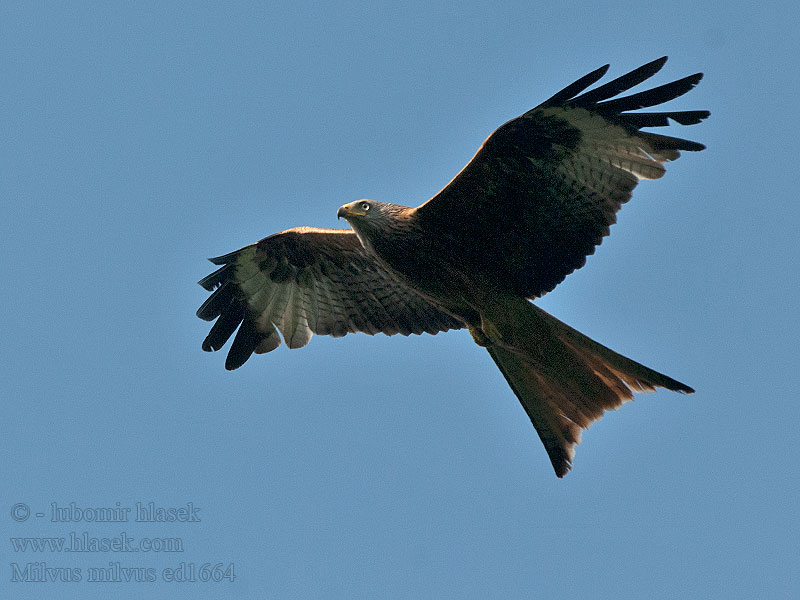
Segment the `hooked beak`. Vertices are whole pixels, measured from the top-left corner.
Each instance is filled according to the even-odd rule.
[[[337,218],[346,218],[353,216],[364,216],[366,213],[357,209],[357,202],[346,204],[340,207],[337,212]]]

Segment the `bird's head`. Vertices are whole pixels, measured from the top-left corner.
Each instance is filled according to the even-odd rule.
[[[346,219],[357,232],[377,229],[384,230],[392,229],[402,222],[407,219],[412,210],[405,206],[365,199],[343,205],[338,209],[337,217]]]
[[[402,218],[414,210],[406,206],[396,204],[363,199],[343,205],[339,208],[337,213],[337,217],[346,219],[350,222],[362,222],[366,223]]]
[[[358,236],[364,246],[368,249],[372,247],[372,238],[382,237],[408,229],[413,209],[400,205],[363,199],[342,206],[338,209],[337,217],[346,219]]]
[[[349,221],[354,220],[360,220],[369,217],[375,203],[372,201],[363,199],[356,202],[352,202],[344,205],[339,208],[337,214],[337,218],[344,218]]]

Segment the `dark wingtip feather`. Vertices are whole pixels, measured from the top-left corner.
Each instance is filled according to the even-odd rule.
[[[669,56],[665,55],[653,61],[644,66],[654,66],[654,73],[658,72],[664,65],[668,61],[668,57]]]
[[[610,67],[610,64],[606,64],[579,79],[555,94],[540,105],[540,107],[557,106],[562,104],[568,101],[604,76]]]
[[[238,250],[216,257],[208,258],[208,260],[214,264],[218,265],[222,265],[227,264],[232,262],[235,258],[242,250]]]
[[[210,274],[199,281],[198,284],[208,291],[213,291],[225,281],[228,279],[229,271],[233,265],[229,264],[225,264],[219,269]]]
[[[229,281],[225,281],[222,285],[211,294],[199,308],[196,313],[197,317],[207,321],[212,321],[226,310],[234,299],[234,287]]]
[[[666,115],[671,119],[682,125],[691,125],[698,124],[702,121],[710,116],[710,111],[706,110],[699,110],[695,111],[677,111]]]
[[[685,394],[691,394],[695,392],[695,390],[689,386],[668,376],[661,374],[662,379],[656,383],[657,387],[662,387],[669,390]]]
[[[226,370],[235,370],[244,364],[250,357],[265,336],[256,329],[256,325],[254,320],[250,318],[245,318],[242,323],[235,337],[226,359],[225,366]]]
[[[216,351],[221,349],[243,320],[245,316],[246,309],[244,303],[240,301],[233,300],[223,313],[219,317],[203,342],[202,347],[203,351]]]
[[[562,478],[572,469],[572,465],[566,454],[555,455],[551,454],[549,456],[556,475],[558,478]]]
[[[618,120],[626,125],[637,129],[645,127],[653,127],[670,126],[670,120],[682,125],[693,125],[699,123],[710,115],[710,111],[704,110],[696,111],[679,111],[665,112],[643,113],[623,113],[618,116]]]
[[[613,97],[635,86],[656,74],[664,65],[667,61],[667,57],[663,56],[621,76],[572,100],[569,104],[574,106],[585,107],[590,106],[596,103]]]
[[[635,110],[665,103],[686,93],[696,86],[703,77],[703,73],[697,73],[645,91],[620,98],[603,102],[597,105],[597,109],[603,112],[612,113]]]

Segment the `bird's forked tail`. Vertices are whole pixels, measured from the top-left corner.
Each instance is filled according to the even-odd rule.
[[[581,441],[581,431],[600,418],[606,410],[618,408],[623,402],[633,399],[633,392],[652,391],[659,387],[690,394],[693,389],[680,382],[621,355],[598,343],[565,324],[523,298],[507,297],[494,305],[491,314],[483,314],[484,330],[488,326],[496,332],[496,338],[487,349],[517,396],[542,440],[558,477],[563,477],[571,467],[576,445]]]

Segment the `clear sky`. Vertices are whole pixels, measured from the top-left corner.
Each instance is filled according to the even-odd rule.
[[[668,3],[338,3],[4,2],[0,5],[0,264],[3,285],[0,534],[0,598],[30,598],[791,598],[799,588],[798,298],[797,98],[799,93],[796,3],[699,3],[680,0]],[[670,106],[713,111],[706,123],[672,131],[709,145],[705,153],[685,153],[662,180],[643,183],[596,254],[540,305],[598,341],[693,386],[697,394],[642,394],[586,431],[571,474],[559,481],[533,428],[490,357],[464,331],[423,337],[315,337],[306,348],[254,357],[239,371],[225,372],[223,355],[200,351],[209,325],[193,315],[208,294],[194,283],[213,268],[206,260],[298,224],[336,228],[339,205],[364,197],[416,206],[437,191],[466,163],[490,131],[607,61],[615,76],[665,54],[671,56],[656,84],[704,70],[701,86]],[[23,552],[21,538],[70,536],[181,544],[182,552]],[[42,567],[80,569],[77,582],[14,582],[15,569]],[[179,508],[199,522],[136,523],[137,504]],[[132,508],[127,523],[75,520],[77,508]],[[197,582],[178,582],[181,564],[195,566]],[[87,582],[92,567],[124,582]],[[157,580],[125,583],[124,574]]]

